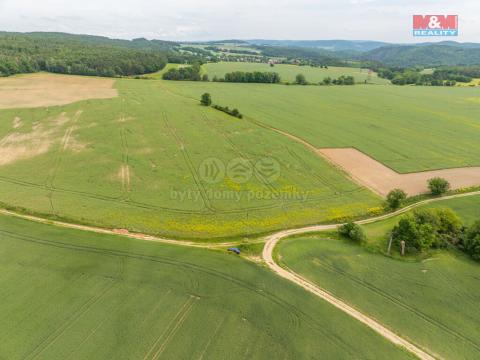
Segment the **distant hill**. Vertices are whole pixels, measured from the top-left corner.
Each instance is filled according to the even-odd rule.
[[[248,40],[249,43],[256,45],[281,46],[282,47],[291,47],[314,48],[335,51],[358,51],[363,52],[372,50],[383,46],[390,45],[389,43],[376,41],[360,40],[269,40],[256,39],[252,40]]]
[[[394,46],[388,46],[374,49],[360,56],[362,60],[368,60],[380,62],[388,66],[408,67],[417,66],[432,67],[446,65],[452,66],[459,65],[480,65],[480,44],[463,44],[455,43],[450,45],[438,44],[404,45]]]

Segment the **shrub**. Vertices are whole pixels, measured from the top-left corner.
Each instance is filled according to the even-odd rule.
[[[227,105],[227,107],[223,107],[218,105],[212,105],[213,109],[214,107],[215,109],[226,113],[237,118],[242,119],[243,117],[243,115],[236,109],[231,110]]]
[[[307,81],[304,75],[302,74],[298,74],[296,77],[295,83],[299,85],[307,85]]]
[[[200,103],[204,106],[210,106],[212,102],[211,97],[212,96],[208,93],[204,93],[201,97]]]
[[[338,232],[341,236],[346,237],[354,241],[359,243],[364,241],[366,238],[365,234],[363,230],[359,225],[352,222],[345,223],[347,224],[342,225],[338,228]]]
[[[442,178],[437,177],[429,180],[428,181],[428,187],[430,190],[432,195],[441,195],[447,192],[450,188],[450,183],[446,180]]]
[[[394,189],[388,193],[387,198],[386,200],[389,208],[394,210],[399,208],[407,197],[407,195],[403,190],[399,189]]]

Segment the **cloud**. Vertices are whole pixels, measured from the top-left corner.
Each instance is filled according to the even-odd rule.
[[[11,31],[59,31],[103,35],[119,38],[132,38],[141,37],[177,40],[198,40],[228,38],[319,39],[369,39],[396,42],[412,42],[411,29],[411,18],[413,14],[444,13],[458,14],[460,18],[461,35],[459,41],[476,41],[479,37],[478,15],[480,11],[480,2],[476,0],[451,1],[441,0],[344,0],[331,1],[321,0],[245,0],[241,2],[230,0],[179,0],[175,1],[133,0],[45,0],[41,1],[23,0],[0,0],[0,30]]]

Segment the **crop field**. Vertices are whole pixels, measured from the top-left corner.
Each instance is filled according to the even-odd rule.
[[[420,261],[400,261],[372,252],[332,235],[325,234],[300,237],[283,241],[278,247],[278,256],[285,265],[360,310],[372,316],[408,339],[433,353],[449,359],[472,359],[477,357],[480,350],[480,332],[478,326],[480,314],[477,310],[480,299],[480,291],[478,285],[480,270],[477,264],[461,254],[453,252],[436,252],[432,258]],[[480,218],[480,196],[461,198],[429,205],[437,207],[450,207],[457,211],[467,223]],[[370,242],[379,241],[370,237],[378,237],[394,225],[381,222],[365,226]]]
[[[348,358],[372,358],[380,356],[391,359],[408,359],[409,355],[395,347],[374,332],[322,301],[257,265],[222,252],[165,245],[53,227],[0,215],[0,284],[2,291],[0,306],[0,359],[65,359],[69,358],[98,359],[268,359]]]
[[[480,165],[480,96],[476,88],[405,87],[397,86],[289,86],[257,84],[201,83],[189,84],[168,82],[164,85],[176,93],[194,98],[206,91],[210,92],[215,103],[237,107],[250,120],[280,129],[304,139],[317,148],[353,147],[400,173]]]
[[[268,72],[275,72],[279,73],[283,82],[294,82],[297,74],[304,74],[308,82],[315,83],[320,83],[325,77],[337,78],[343,75],[348,76],[353,76],[358,83],[363,83],[366,81],[372,84],[388,84],[389,81],[378,77],[376,73],[371,73],[366,69],[343,67],[330,67],[327,69],[316,67],[291,65],[285,64],[279,64],[272,67],[268,64],[264,63],[230,62],[221,62],[217,63],[208,63],[203,66],[204,71],[208,74],[211,80],[215,76],[222,79],[226,73],[237,71],[251,72],[255,71]]]
[[[100,226],[168,236],[204,239],[250,235],[277,229],[325,221],[337,221],[349,216],[364,214],[380,204],[380,198],[350,181],[345,176],[304,146],[284,136],[250,122],[237,119],[210,108],[199,106],[200,89],[191,83],[185,84],[193,89],[192,97],[177,95],[178,89],[166,81],[122,79],[115,83],[119,96],[112,99],[83,101],[67,105],[24,109],[9,109],[0,111],[0,202],[5,206],[20,208],[34,213]]]
[[[57,105],[63,105],[78,101],[90,99],[106,99],[116,97],[118,94],[114,86],[114,79],[88,77],[57,75],[41,73],[24,76],[14,76],[1,79],[0,84],[0,109],[7,109],[12,108],[52,106]]]

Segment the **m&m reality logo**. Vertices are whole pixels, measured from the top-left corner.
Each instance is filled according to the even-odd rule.
[[[413,36],[458,36],[458,15],[413,15]]]

